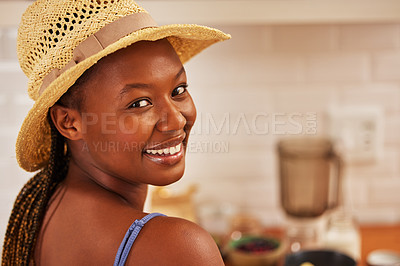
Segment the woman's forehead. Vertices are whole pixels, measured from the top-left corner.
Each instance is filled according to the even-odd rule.
[[[165,39],[157,41],[142,41],[120,50],[100,60],[97,65],[93,66],[96,71],[91,71],[91,75],[88,80],[88,90],[98,94],[102,88],[108,88],[104,94],[119,93],[123,90],[126,85],[133,84],[142,84],[142,87],[146,85],[150,87],[156,84],[167,82],[174,82],[178,77],[184,77],[185,72],[182,64],[177,54],[169,42]]]
[[[114,65],[114,66],[126,63],[136,63],[138,68],[147,63],[157,58],[163,57],[168,59],[169,63],[173,63],[180,62],[180,60],[174,49],[167,39],[161,39],[163,40],[151,41],[140,41],[129,46],[125,48],[119,50],[105,57],[99,61],[98,65],[101,67],[105,65],[105,67],[110,67],[110,65]],[[130,66],[135,68],[135,65]]]

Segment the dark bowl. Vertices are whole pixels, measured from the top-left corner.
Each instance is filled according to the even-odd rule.
[[[298,266],[303,263],[308,262],[316,266],[356,266],[356,261],[350,257],[342,253],[334,251],[326,250],[310,250],[308,251],[302,251],[290,254],[286,256],[285,261],[285,266]]]
[[[255,236],[249,235],[251,236],[244,236],[238,240],[234,240],[230,241],[228,254],[229,260],[232,265],[239,266],[261,266],[276,265],[279,259],[283,257],[285,249],[285,243],[277,239],[266,236],[259,235]]]

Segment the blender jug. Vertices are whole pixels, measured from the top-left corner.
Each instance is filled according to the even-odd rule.
[[[298,238],[299,245],[303,248],[308,240],[303,238],[314,238],[314,243],[318,242],[317,230],[313,227],[313,223],[329,209],[335,208],[340,203],[340,173],[341,166],[340,159],[334,151],[332,142],[328,139],[313,137],[301,137],[303,138],[282,139],[278,144],[279,163],[280,175],[280,190],[281,204],[290,221],[295,221],[288,225],[287,232],[296,232],[294,238]],[[310,232],[315,235],[310,237]]]

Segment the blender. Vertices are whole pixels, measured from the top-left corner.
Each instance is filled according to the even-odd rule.
[[[322,233],[324,229],[324,218],[329,211],[335,208],[339,205],[341,196],[341,161],[339,156],[335,153],[332,142],[329,139],[317,137],[298,137],[296,138],[289,138],[280,140],[278,144],[280,191],[280,199],[282,207],[286,215],[287,224],[286,229],[286,236],[289,246],[289,252],[294,252],[306,249],[312,249],[320,246],[322,239]]]

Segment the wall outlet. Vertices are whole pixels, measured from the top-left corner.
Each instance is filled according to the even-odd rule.
[[[328,109],[327,113],[328,123],[328,131],[330,136],[339,147],[343,159],[348,163],[372,163],[378,160],[381,156],[383,150],[384,140],[384,113],[381,107],[375,106],[336,106]]]

